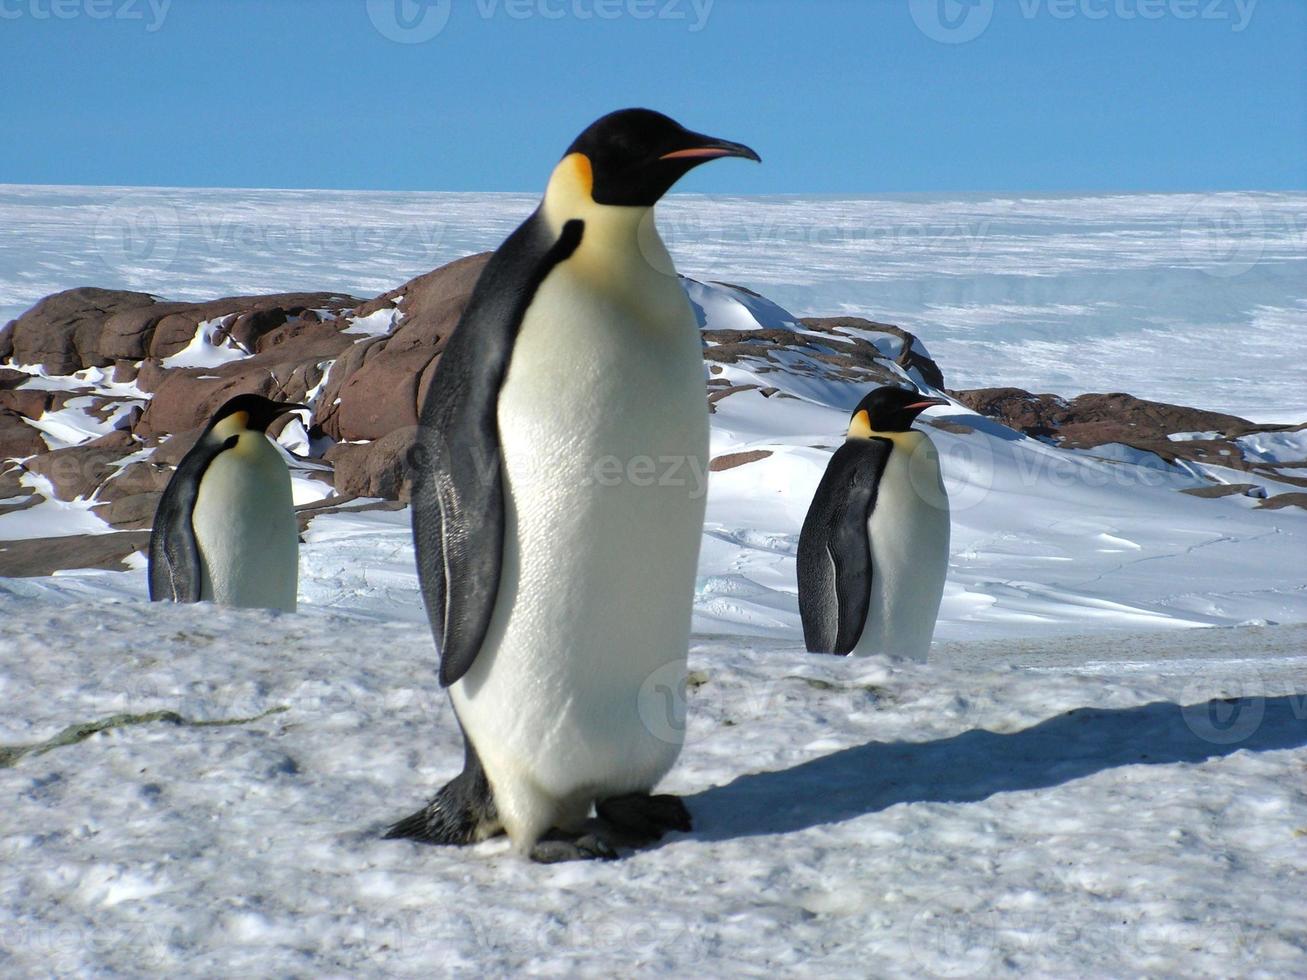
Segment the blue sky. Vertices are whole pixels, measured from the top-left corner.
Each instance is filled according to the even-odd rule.
[[[763,167],[728,161],[693,174],[679,189],[735,193],[1275,189],[1307,189],[1307,2],[1291,0],[700,0],[0,0],[0,65],[5,66],[0,182],[440,190],[538,190],[556,158],[584,124],[611,108],[640,104],[664,110],[692,128],[750,143],[763,155]]]

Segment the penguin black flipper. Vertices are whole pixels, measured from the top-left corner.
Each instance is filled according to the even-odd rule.
[[[874,438],[847,442],[835,452],[818,487],[801,531],[797,559],[799,608],[808,651],[848,655],[858,643],[868,615],[873,574],[867,524],[875,504],[879,482],[893,445],[889,440]]]
[[[442,354],[421,413],[412,492],[412,520],[419,579],[440,658],[439,682],[446,687],[460,679],[472,665],[486,635],[498,595],[506,521],[496,406],[521,322],[541,283],[555,266],[570,256],[580,244],[584,222],[569,220],[556,238],[537,211],[505,241],[485,266],[465,310]]]
[[[149,596],[151,601],[198,602],[201,597],[201,569],[199,552],[192,519],[202,477],[214,459],[222,452],[236,445],[238,436],[220,442],[211,439],[207,430],[193,448],[183,457],[160,499],[152,525],[148,561]]]

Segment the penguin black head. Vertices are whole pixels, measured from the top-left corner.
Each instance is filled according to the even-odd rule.
[[[722,157],[740,157],[760,162],[759,154],[745,145],[689,131],[667,116],[649,109],[631,108],[616,111],[602,117],[585,129],[570,146],[564,158],[579,153],[589,163],[591,182],[590,194],[595,203],[606,205],[652,207],[683,176],[699,164]]]
[[[875,433],[903,432],[910,429],[913,422],[922,411],[931,406],[949,404],[945,399],[924,396],[915,390],[893,386],[883,386],[873,390],[863,398],[853,412],[847,436],[854,438],[869,438]]]
[[[229,420],[239,428],[262,432],[276,419],[288,412],[301,409],[307,410],[309,406],[297,403],[277,402],[256,394],[241,394],[230,399],[219,408],[210,421],[208,429],[212,430],[221,423]]]

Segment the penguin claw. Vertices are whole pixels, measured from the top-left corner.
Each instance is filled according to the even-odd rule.
[[[596,833],[583,833],[574,837],[555,834],[536,843],[529,853],[530,860],[539,863],[548,864],[584,860],[615,860],[619,855],[611,843]]]
[[[601,819],[622,834],[641,842],[649,842],[661,839],[670,830],[685,832],[692,830],[692,818],[681,798],[668,794],[653,795],[638,793],[632,793],[603,800],[596,804],[596,812]]]

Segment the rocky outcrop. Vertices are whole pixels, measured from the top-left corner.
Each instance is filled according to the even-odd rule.
[[[147,358],[164,359],[188,347],[200,323],[223,318],[223,340],[230,338],[243,350],[254,353],[262,336],[307,312],[317,321],[316,309],[326,309],[334,315],[362,301],[329,293],[294,293],[247,297],[231,297],[195,303],[164,301],[145,293],[82,287],[48,296],[7,326],[12,362],[22,365],[39,365],[52,374],[69,374],[86,368],[112,366],[117,361],[139,361]]]
[[[0,459],[12,459],[28,457],[45,451],[49,448],[38,429],[30,424],[28,420],[18,413],[6,408],[0,408]]]
[[[114,533],[65,535],[58,537],[23,539],[12,541],[0,541],[0,573],[7,577],[25,577],[46,576],[63,569],[79,568],[127,570],[126,558],[135,552],[144,550],[148,545],[149,533],[144,530]]]
[[[987,388],[948,392],[952,396],[977,413],[999,420],[1011,428],[1069,449],[1091,449],[1112,443],[1151,453],[1170,464],[1196,463],[1230,468],[1293,486],[1307,487],[1307,473],[1297,464],[1269,463],[1250,456],[1236,440],[1251,434],[1303,430],[1306,426],[1261,425],[1230,415],[1142,399],[1123,393],[1084,394],[1071,399],[1049,394],[1036,394],[1016,388]],[[1267,496],[1261,484],[1221,484],[1185,491],[1197,496],[1214,497],[1241,492],[1251,496]]]
[[[881,357],[887,357],[909,373],[916,372],[919,380],[936,389],[944,389],[944,378],[941,370],[934,360],[924,352],[915,335],[897,326],[850,316],[801,318],[800,322],[806,329],[846,337],[852,337],[859,341],[873,343]],[[874,339],[866,338],[866,334],[872,334]]]
[[[417,427],[409,426],[389,433],[376,440],[366,443],[339,443],[327,451],[325,459],[332,464],[334,472],[334,487],[337,493],[348,496],[379,497],[407,502],[410,495]]]
[[[720,472],[765,459],[773,455],[771,450],[750,450],[734,453],[730,453],[715,457],[710,461],[709,468],[711,472]]]
[[[372,440],[417,424],[418,414],[441,350],[458,321],[489,255],[479,254],[460,259],[417,278],[359,307],[353,316],[364,319],[391,310],[400,314],[392,332],[358,342],[333,364],[315,422],[330,438],[349,441]]]
[[[409,499],[418,413],[448,340],[489,257],[485,253],[457,260],[368,300],[322,292],[230,297],[200,302],[169,301],[141,292],[79,288],[49,296],[0,330],[0,496],[5,514],[44,503],[44,494],[85,507],[122,533],[96,543],[71,537],[56,545],[22,544],[0,553],[0,575],[56,567],[116,567],[150,526],[161,491],[215,409],[234,394],[253,391],[283,401],[312,402],[311,457],[299,475],[332,480],[337,497],[299,508],[303,522],[356,498]],[[894,325],[851,316],[796,318],[745,287],[684,281],[694,309],[701,318],[710,412],[744,399],[799,397],[805,383],[823,391],[834,381],[854,391],[886,383],[943,387],[943,373],[914,335]],[[1246,460],[1234,439],[1272,429],[1229,416],[1113,394],[1085,395],[1072,399],[1011,389],[981,389],[951,393],[966,405],[1023,432],[1075,450],[1121,442],[1174,462],[1212,462],[1248,472],[1248,480],[1194,488],[1199,495],[1266,493],[1260,478],[1307,488],[1307,467]],[[771,450],[751,448],[713,458],[710,468],[719,472],[764,460]],[[1270,494],[1266,506],[1294,505],[1296,494]],[[1212,433],[1210,438],[1170,439],[1180,433]],[[941,429],[957,423],[934,418]]]
[[[1051,438],[1071,448],[1087,448],[1111,442],[1127,443],[1166,441],[1169,435],[1181,433],[1215,432],[1223,439],[1230,439],[1253,432],[1282,428],[1277,426],[1260,426],[1234,416],[1137,398],[1124,393],[1084,394],[1068,400],[1053,394],[1035,394],[1016,388],[984,388],[948,392],[977,413],[998,419],[1008,426],[1033,436]]]

